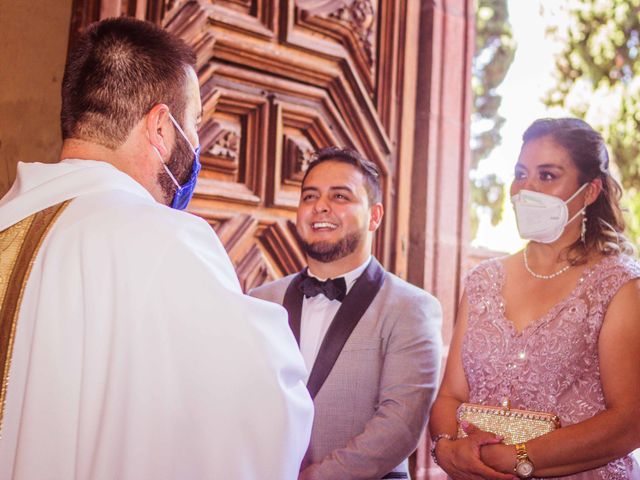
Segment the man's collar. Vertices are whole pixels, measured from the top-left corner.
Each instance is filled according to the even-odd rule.
[[[361,265],[354,269],[341,275],[336,275],[334,278],[344,277],[347,285],[347,294],[355,282],[360,276],[368,266],[372,259],[372,255],[369,255],[368,257]],[[308,268],[306,273],[310,276],[322,281],[326,280],[325,278],[321,278],[316,275]]]

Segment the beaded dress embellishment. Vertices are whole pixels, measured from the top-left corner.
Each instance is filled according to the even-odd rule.
[[[505,281],[504,267],[499,260],[494,259],[481,263],[466,278],[466,289],[468,301],[468,327],[462,345],[463,366],[470,389],[468,402],[486,405],[499,405],[504,397],[510,398],[513,408],[557,413],[563,426],[580,422],[606,409],[600,380],[598,352],[598,337],[609,302],[624,283],[640,276],[640,264],[634,259],[625,255],[608,256],[586,270],[572,292],[519,333],[505,314],[505,304],[502,294]],[[573,478],[597,478],[628,479],[632,460],[630,456],[610,462],[607,466],[581,473]]]

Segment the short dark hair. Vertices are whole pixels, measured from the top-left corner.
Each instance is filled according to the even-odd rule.
[[[609,173],[609,157],[603,137],[586,122],[576,118],[543,118],[533,122],[523,134],[523,146],[530,141],[548,136],[553,142],[566,150],[579,172],[579,185],[601,178],[602,190],[598,197],[586,210],[586,231],[584,244],[580,239],[569,247],[569,257],[573,264],[583,263],[591,250],[606,254],[622,252],[629,253],[633,252],[633,246],[623,235],[625,225],[620,205],[622,190],[618,183]]]
[[[134,125],[156,104],[165,102],[178,122],[182,123],[186,104],[185,86],[187,79],[187,68],[195,66],[195,56],[191,48],[181,40],[154,24],[128,17],[120,17],[101,21],[90,25],[80,38],[68,57],[62,84],[62,98],[61,121],[63,139],[74,138],[96,142],[114,150],[125,141]]]
[[[369,160],[353,149],[330,146],[316,151],[304,175],[302,182],[303,184],[309,174],[315,167],[324,162],[333,161],[350,164],[357,168],[362,174],[365,180],[365,187],[370,205],[382,202],[382,192],[380,178],[380,172],[376,164]]]

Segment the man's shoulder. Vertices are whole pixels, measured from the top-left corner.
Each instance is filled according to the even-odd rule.
[[[183,211],[178,211],[156,202],[125,191],[114,190],[81,196],[71,202],[70,206],[75,203],[78,210],[78,216],[82,217],[83,212],[88,214],[87,219],[91,218],[95,221],[105,221],[112,225],[116,225],[122,228],[133,230],[140,229],[146,231],[152,230],[160,234],[164,233],[169,235],[178,233],[187,229],[203,229],[210,230],[207,222],[201,218]]]
[[[284,277],[264,284],[254,288],[249,291],[249,295],[265,300],[273,301],[281,303],[285,293],[289,285],[293,279],[298,273],[294,273]]]
[[[81,241],[85,244],[117,251],[125,251],[138,256],[140,259],[166,255],[169,250],[174,254],[178,251],[204,252],[211,249],[216,250],[220,243],[213,230],[205,220],[188,213],[174,210],[155,202],[124,191],[108,191],[79,196],[72,200],[59,220],[59,231],[63,234],[60,241]]]
[[[385,273],[385,281],[375,300],[374,308],[392,324],[400,321],[404,324],[427,325],[436,326],[441,322],[442,314],[442,307],[437,298],[423,289],[412,284],[389,272]]]
[[[415,340],[419,338],[426,339],[435,339],[439,338],[442,321],[442,307],[437,298],[426,291],[387,271],[384,283],[370,308],[369,316],[381,325],[381,337],[387,337],[408,338],[407,335]]]
[[[385,280],[380,293],[385,296],[389,297],[391,301],[404,301],[437,302],[437,299],[431,294],[425,290],[412,284],[392,273],[387,271],[385,274]]]

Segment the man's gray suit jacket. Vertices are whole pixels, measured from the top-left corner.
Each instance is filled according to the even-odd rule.
[[[337,360],[320,377],[320,385],[317,381],[317,368],[334,340],[332,332],[337,318],[350,323],[355,320],[338,312],[321,345],[308,386],[314,397],[315,415],[311,439],[301,470],[313,464],[311,478],[321,480],[344,480],[394,478],[408,478],[408,457],[415,449],[428,418],[428,413],[434,398],[439,380],[442,352],[441,328],[442,316],[440,304],[433,296],[384,270],[374,258],[346,297],[341,308],[360,300],[353,295],[367,295],[358,285],[364,277],[378,269],[381,287],[349,336],[341,350],[337,350]],[[294,274],[250,291],[253,296],[285,305],[289,313],[289,322],[299,343],[302,292],[296,287],[300,282],[300,274]]]

